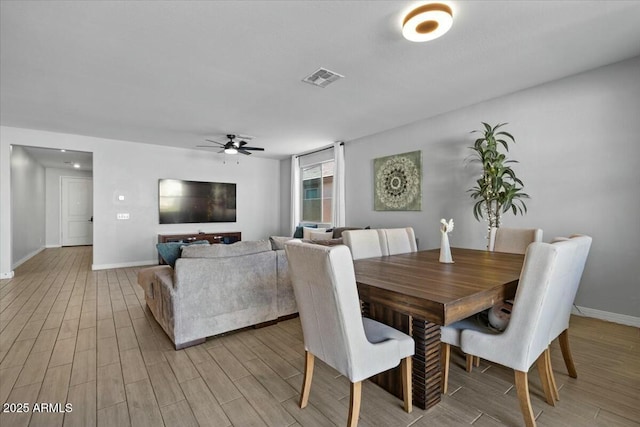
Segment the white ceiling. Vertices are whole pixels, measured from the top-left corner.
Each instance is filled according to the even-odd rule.
[[[92,153],[69,150],[60,150],[29,146],[25,146],[24,149],[43,166],[47,168],[70,169],[84,171],[93,171],[93,158]],[[78,168],[74,167],[74,164],[79,164]]]
[[[413,43],[402,39],[400,25],[403,14],[416,2],[401,1],[5,1],[0,2],[0,112],[2,125],[78,134],[189,148],[203,144],[206,138],[221,139],[226,132],[254,135],[251,145],[267,149],[253,156],[280,158],[341,140],[348,141],[640,54],[640,1],[454,1],[454,26],[444,37],[428,43]],[[324,89],[301,83],[301,79],[321,66],[347,76]]]

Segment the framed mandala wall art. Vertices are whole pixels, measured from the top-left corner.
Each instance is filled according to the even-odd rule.
[[[421,189],[422,171],[421,151],[416,151],[374,159],[374,210],[379,211],[421,211],[421,205],[422,193]]]

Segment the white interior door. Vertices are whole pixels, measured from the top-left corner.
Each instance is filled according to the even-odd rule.
[[[93,201],[92,178],[78,177],[61,177],[61,246],[91,245],[93,236]]]

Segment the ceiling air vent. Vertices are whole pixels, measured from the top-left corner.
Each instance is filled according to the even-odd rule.
[[[324,68],[320,68],[310,75],[304,78],[302,81],[310,84],[324,88],[330,84],[341,78],[344,78],[344,76]]]

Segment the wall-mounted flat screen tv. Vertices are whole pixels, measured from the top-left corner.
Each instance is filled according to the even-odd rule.
[[[159,224],[196,223],[229,222],[236,222],[236,183],[203,182],[168,179],[159,179]]]

